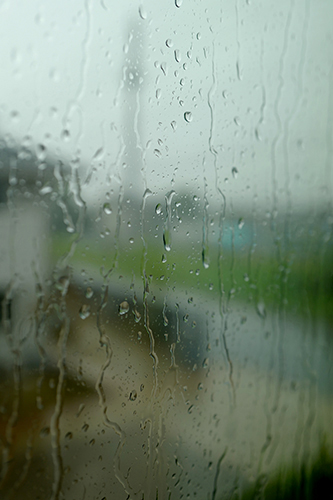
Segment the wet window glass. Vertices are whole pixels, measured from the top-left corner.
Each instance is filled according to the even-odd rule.
[[[0,2],[0,304],[0,497],[55,500],[112,499],[127,500],[328,498],[333,484],[333,329],[333,130],[332,3],[328,0],[232,0],[226,1],[152,0],[48,2]]]

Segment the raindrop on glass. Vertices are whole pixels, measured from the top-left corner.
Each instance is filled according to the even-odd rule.
[[[135,401],[137,398],[137,392],[136,390],[132,390],[129,396],[130,401]]]
[[[162,212],[162,206],[160,203],[156,205],[155,209],[155,213],[158,215],[160,215]]]
[[[127,301],[124,301],[120,304],[119,309],[119,313],[120,315],[124,315],[124,314],[128,313],[129,309],[129,305]]]
[[[46,159],[47,148],[42,144],[38,144],[36,148],[36,153],[38,160],[43,161]]]
[[[142,19],[145,20],[147,19],[147,13],[145,9],[141,4],[139,7],[139,14]]]
[[[180,62],[181,61],[181,57],[180,52],[177,48],[174,52],[174,54],[176,62]]]
[[[43,427],[40,432],[40,434],[39,434],[41,438],[47,437],[50,433],[50,427]]]
[[[135,322],[138,323],[139,323],[141,319],[141,314],[136,310],[133,311]]]
[[[53,191],[51,186],[45,186],[39,190],[39,194],[42,196],[43,196],[52,192]]]
[[[192,120],[192,113],[188,111],[184,113],[184,118],[186,122],[190,123]]]
[[[160,66],[161,69],[164,75],[167,76],[168,70],[167,66],[165,62],[162,62]]]
[[[243,218],[240,218],[238,221],[238,228],[241,229],[242,229],[245,223]]]
[[[109,203],[104,203],[103,208],[104,213],[108,215],[109,215],[113,212],[112,211],[111,207]]]
[[[266,311],[265,304],[263,302],[259,302],[257,305],[256,309],[257,313],[261,318],[265,319],[266,317]]]
[[[84,304],[80,309],[79,314],[81,318],[82,319],[84,320],[90,316],[90,307],[88,305]]]
[[[66,129],[62,131],[61,136],[62,140],[67,141],[69,141],[70,137],[70,132]]]

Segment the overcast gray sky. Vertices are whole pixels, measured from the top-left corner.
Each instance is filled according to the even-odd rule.
[[[332,196],[332,42],[331,25],[333,5],[330,0],[289,0],[177,1],[123,1],[36,1],[9,0],[0,2],[0,134],[19,143],[28,135],[33,145],[44,143],[49,155],[70,159],[77,158],[83,163],[82,178],[84,196],[90,200],[105,188],[105,179],[109,175],[127,183],[130,176],[140,194],[147,187],[155,192],[187,188],[202,195],[206,177],[209,197],[216,197],[216,183],[234,205],[253,202],[270,208],[274,194],[281,209],[291,200],[294,207],[327,203]]]

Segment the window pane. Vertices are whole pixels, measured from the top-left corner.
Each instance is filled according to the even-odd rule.
[[[0,3],[2,77],[0,81],[0,290],[1,302],[0,359],[1,498],[49,499],[180,499],[321,498],[323,486],[333,482],[332,385],[333,254],[332,239],[332,116],[333,96],[331,2],[310,0],[199,2],[185,0],[133,2],[32,2]]]

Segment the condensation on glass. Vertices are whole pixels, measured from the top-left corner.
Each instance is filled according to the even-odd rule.
[[[0,343],[0,496],[4,499],[173,499],[322,498],[324,485],[332,485],[333,471],[332,396],[333,312],[332,166],[333,136],[332,3],[328,0],[261,0],[137,2],[133,1],[15,2],[0,4],[1,45],[0,118],[0,277],[1,312]]]

